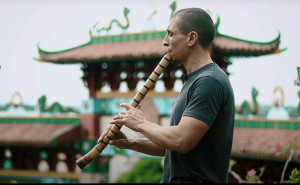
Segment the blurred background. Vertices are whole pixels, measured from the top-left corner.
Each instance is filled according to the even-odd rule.
[[[280,42],[278,49],[282,52],[250,57],[232,57],[227,68],[236,99],[236,116],[233,146],[233,155],[228,182],[237,182],[256,181],[260,178],[265,182],[279,182],[283,168],[288,158],[292,158],[283,177],[288,178],[294,167],[299,169],[300,153],[300,119],[300,94],[299,77],[300,63],[297,58],[300,40],[299,33],[300,1],[296,0],[177,0],[109,0],[0,0],[0,166],[0,182],[43,182],[159,182],[162,172],[163,158],[144,155],[108,146],[90,165],[81,170],[74,162],[92,149],[101,133],[113,115],[121,110],[115,104],[131,100],[133,94],[126,94],[126,87],[121,85],[118,93],[107,93],[97,92],[92,97],[90,91],[84,84],[82,77],[91,77],[86,64],[81,64],[79,60],[74,63],[54,63],[38,60],[49,54],[64,50],[71,51],[93,39],[97,41],[96,33],[92,39],[90,33],[95,24],[99,28],[108,26],[114,18],[125,25],[126,21],[123,12],[125,7],[129,9],[128,19],[131,25],[125,29],[113,24],[110,30],[100,33],[98,36],[111,38],[119,34],[142,34],[166,30],[170,20],[171,4],[176,2],[176,10],[191,7],[199,7],[208,11],[216,23],[219,18],[218,32],[227,38],[241,41],[250,45],[254,43],[270,43],[279,37]],[[163,92],[165,87],[160,82],[154,87],[165,97],[159,99],[152,94],[153,100],[145,99],[147,116],[163,126],[168,124],[172,106],[183,83],[176,83],[172,92]],[[142,136],[122,127],[124,132],[133,137]],[[97,60],[104,71],[110,63]],[[142,63],[149,60],[141,57]],[[150,62],[161,59],[161,55]]]
[[[130,26],[126,32],[138,32],[145,29],[147,17],[156,9],[157,13],[153,17],[156,30],[165,30],[168,25],[170,14],[169,4],[173,1],[168,0],[160,1],[141,0],[143,1],[132,0],[128,1],[116,0],[109,1],[95,0],[82,1],[78,0],[24,0],[0,0],[0,46],[1,50],[0,57],[1,70],[0,75],[0,103],[6,103],[15,91],[19,91],[27,103],[34,104],[41,94],[46,94],[49,102],[59,101],[64,104],[79,106],[81,100],[88,97],[88,91],[81,82],[82,73],[78,64],[62,66],[38,62],[32,59],[38,56],[37,44],[39,43],[41,48],[50,51],[55,51],[74,47],[89,41],[89,29],[99,20],[99,26],[106,26],[114,18],[118,18],[121,22],[123,19],[123,7],[128,7],[131,11],[129,15]],[[279,55],[271,55],[253,58],[237,58],[233,60],[233,64],[228,67],[231,82],[236,93],[236,104],[240,103],[245,99],[251,99],[251,87],[255,87],[261,92],[257,98],[259,102],[271,104],[273,91],[276,86],[281,86],[285,93],[285,105],[297,105],[299,99],[297,93],[299,86],[294,86],[294,81],[297,77],[298,55],[298,45],[300,40],[298,36],[299,24],[297,24],[300,10],[299,1],[295,0],[276,0],[272,1],[268,0],[253,1],[247,0],[229,0],[225,2],[218,0],[207,1],[195,0],[178,0],[177,5],[178,9],[188,7],[201,7],[208,10],[215,16],[219,15],[221,19],[219,31],[224,34],[252,41],[267,42],[275,39],[280,31],[281,37],[280,48],[289,48]],[[115,26],[110,33],[114,33]],[[64,88],[67,83],[69,88]]]

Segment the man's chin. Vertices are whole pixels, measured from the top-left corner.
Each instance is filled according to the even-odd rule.
[[[182,65],[181,62],[180,62],[176,60],[172,60],[171,63],[173,65],[177,66],[181,66]]]

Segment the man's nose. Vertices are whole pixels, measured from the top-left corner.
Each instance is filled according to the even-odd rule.
[[[163,45],[165,46],[169,46],[169,44],[167,40],[167,36],[166,36],[163,41]]]

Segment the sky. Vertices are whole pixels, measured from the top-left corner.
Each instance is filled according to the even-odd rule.
[[[89,30],[98,20],[100,26],[107,26],[112,19],[117,18],[120,22],[125,22],[123,15],[123,7],[130,8],[129,18],[130,26],[126,32],[139,32],[144,30],[148,16],[156,9],[157,13],[153,17],[156,29],[165,31],[168,25],[171,12],[169,6],[174,0],[113,0],[107,1],[99,0],[0,0],[0,106],[10,101],[13,94],[17,91],[21,93],[24,104],[36,105],[39,97],[43,95],[47,97],[47,106],[57,101],[63,105],[80,106],[82,100],[88,99],[88,90],[83,84],[81,79],[83,75],[80,64],[64,65],[34,61],[38,56],[37,44],[40,43],[40,47],[45,50],[54,51],[71,48],[89,42]],[[281,37],[280,49],[287,48],[283,53],[249,58],[234,58],[227,70],[231,73],[229,77],[235,94],[236,104],[240,105],[245,99],[251,102],[251,90],[254,86],[259,92],[257,99],[259,103],[271,105],[274,97],[273,90],[279,85],[284,91],[284,105],[298,106],[299,100],[298,93],[300,86],[295,86],[294,81],[297,77],[297,68],[300,64],[299,57],[299,47],[300,39],[299,34],[300,0],[212,0],[208,1],[202,0],[177,0],[177,10],[190,7],[199,7],[211,12],[213,19],[220,15],[221,20],[219,31],[223,34],[252,41],[267,42],[275,39],[280,31]],[[111,33],[120,33],[120,29],[114,27]]]

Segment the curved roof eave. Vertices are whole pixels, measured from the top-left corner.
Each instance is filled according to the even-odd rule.
[[[277,54],[282,52],[286,50],[288,48],[280,49],[278,48],[280,43],[281,34],[278,30],[278,34],[276,38],[270,41],[266,42],[262,42],[252,41],[231,36],[222,34],[218,30],[220,23],[220,17],[218,17],[218,18],[215,25],[216,29],[216,36],[214,41],[212,45],[213,45],[213,52],[217,53],[223,56],[232,57],[249,57],[266,55],[273,54]]]
[[[260,44],[263,45],[267,44],[271,44],[275,42],[280,42],[281,34],[279,30],[278,33],[278,34],[276,38],[270,41],[266,42],[261,42],[248,40],[235,37],[223,34],[219,32],[220,18],[220,16],[218,16],[215,24],[215,28],[216,32],[215,36],[218,37],[222,37],[234,40],[239,41],[250,43]]]
[[[218,32],[218,34],[216,34],[216,37],[221,37],[237,41],[241,41],[247,43],[252,44],[267,45],[280,42],[281,34],[278,30],[278,34],[276,38],[270,41],[264,42],[253,41],[239,38],[227,35],[222,34]]]
[[[79,48],[83,47],[92,43],[91,40],[89,42],[82,44],[78,46],[76,46],[69,48],[61,50],[52,51],[48,51],[44,49],[43,50],[40,46],[40,42],[37,43],[38,52],[40,53],[51,54],[55,54],[69,51]]]

